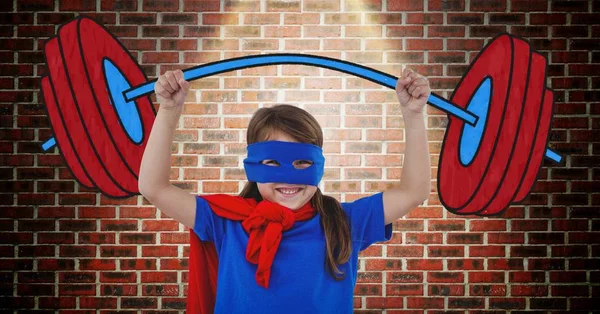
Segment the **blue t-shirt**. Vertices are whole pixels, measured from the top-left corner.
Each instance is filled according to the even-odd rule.
[[[350,221],[352,240],[352,253],[348,262],[337,267],[347,275],[343,281],[336,281],[326,269],[326,255],[325,236],[320,224],[320,214],[316,215],[310,220],[296,222],[292,228],[283,232],[283,237],[271,268],[271,275],[268,290],[260,286],[255,281],[256,265],[249,263],[245,257],[248,236],[239,221],[228,220],[213,213],[208,204],[202,197],[197,196],[197,206],[195,222],[193,230],[201,240],[214,242],[219,259],[217,290],[215,313],[283,313],[287,314],[302,313],[353,313],[353,293],[357,276],[359,252],[376,242],[390,240],[392,233],[392,224],[385,225],[382,192],[350,203],[341,203]]]

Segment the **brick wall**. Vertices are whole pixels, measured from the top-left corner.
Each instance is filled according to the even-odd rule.
[[[39,145],[52,135],[40,91],[40,76],[46,72],[42,51],[45,40],[56,33],[58,25],[80,14],[91,16],[108,27],[137,58],[147,76],[153,78],[165,71],[243,55],[283,51],[316,54],[360,63],[397,76],[406,65],[428,76],[435,92],[448,98],[472,59],[493,36],[503,31],[522,36],[550,60],[548,85],[554,89],[556,103],[550,146],[568,157],[563,166],[544,161],[539,180],[526,203],[511,207],[502,217],[484,218],[452,215],[441,206],[435,188],[426,204],[394,224],[394,237],[388,244],[373,246],[361,255],[361,270],[354,300],[357,313],[379,313],[465,311],[592,311],[600,303],[600,91],[600,13],[600,1],[432,0],[417,1],[399,0],[218,1],[102,0],[66,1],[43,0],[0,1],[0,205],[0,309],[35,309],[70,313],[128,311],[175,313],[186,308],[188,231],[139,196],[116,201],[79,185],[66,167],[57,148],[44,153]],[[258,107],[284,102],[299,105],[313,113],[324,127],[328,168],[322,186],[324,192],[346,202],[396,185],[401,175],[404,134],[402,117],[393,91],[355,77],[314,67],[283,65],[242,70],[195,81],[173,144],[173,182],[193,193],[237,193],[245,178],[241,168],[246,126],[251,115]],[[447,117],[429,106],[427,120],[434,180]]]

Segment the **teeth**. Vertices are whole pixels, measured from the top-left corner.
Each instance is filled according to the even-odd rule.
[[[289,188],[281,188],[279,189],[278,189],[281,193],[286,194],[291,194],[289,195],[297,193],[300,189],[298,188],[291,189]]]

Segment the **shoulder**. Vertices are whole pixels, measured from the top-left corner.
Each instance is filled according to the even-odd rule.
[[[368,209],[374,209],[378,208],[383,207],[383,192],[359,198],[354,200],[350,202],[342,202],[340,203],[343,209],[349,213],[355,210]]]

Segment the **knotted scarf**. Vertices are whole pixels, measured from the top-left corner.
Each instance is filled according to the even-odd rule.
[[[258,266],[255,276],[257,284],[268,289],[271,270],[271,266],[282,238],[282,232],[292,228],[295,222],[309,219],[315,216],[317,210],[308,202],[300,208],[293,211],[277,203],[264,200],[260,202],[250,198],[220,194],[202,196],[209,204],[214,213],[219,216],[228,219],[242,222],[242,226],[249,236],[246,252],[247,261]],[[189,283],[187,309],[187,313],[213,313],[216,296],[216,287],[218,267],[218,258],[214,243],[200,240],[190,228]]]

